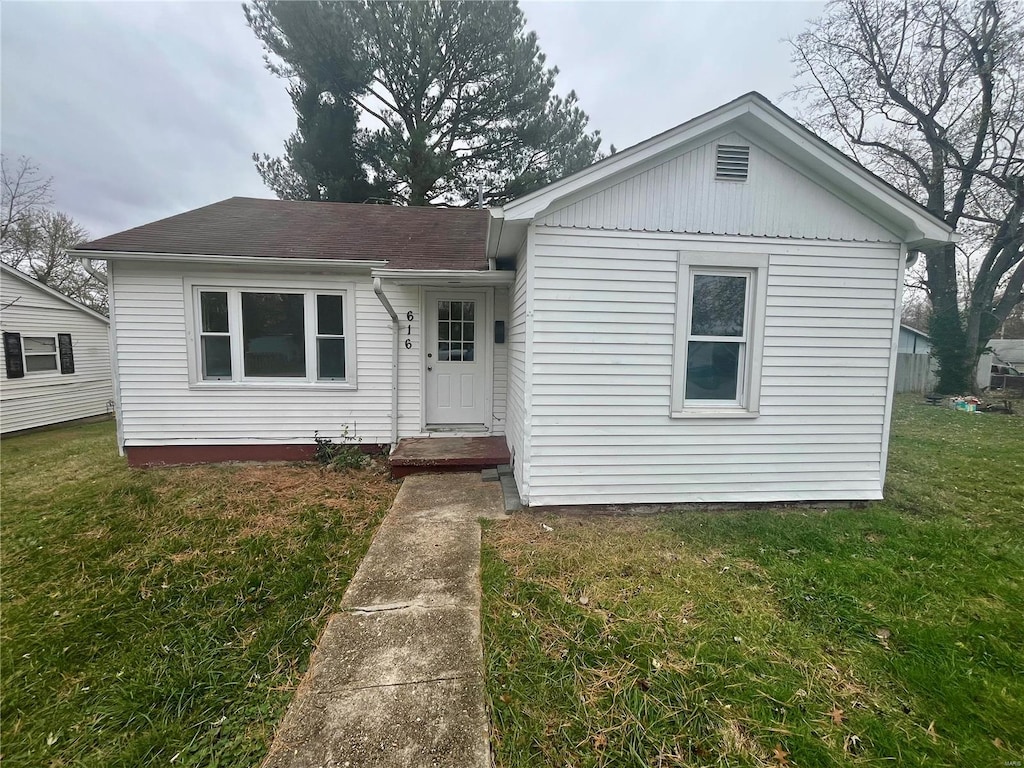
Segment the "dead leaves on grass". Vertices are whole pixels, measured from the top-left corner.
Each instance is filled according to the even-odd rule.
[[[790,753],[784,750],[780,743],[776,745],[773,751],[773,755],[774,765],[783,768],[790,766],[790,763],[788,759]]]

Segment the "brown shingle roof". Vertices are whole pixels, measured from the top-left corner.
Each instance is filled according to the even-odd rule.
[[[271,200],[235,197],[80,245],[80,250],[124,252],[387,261],[390,269],[456,269],[487,270],[486,245],[489,212],[482,210]]]

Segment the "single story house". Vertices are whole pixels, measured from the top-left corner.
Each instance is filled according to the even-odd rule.
[[[931,345],[929,335],[924,332],[905,324],[900,325],[898,344],[898,354],[918,354],[929,355],[931,351]]]
[[[234,198],[95,241],[76,250],[80,258],[108,261],[116,352],[120,444],[132,463],[309,455],[315,433],[393,446],[404,439],[443,435],[488,435],[505,441],[522,502],[531,506],[654,503],[879,499],[884,483],[904,269],[910,252],[955,240],[944,222],[810,132],[758,94],[750,93],[495,210],[425,209]]]
[[[114,403],[108,319],[27,275],[4,264],[0,264],[0,315],[5,359],[3,377],[0,381],[0,433],[8,433],[111,413]]]

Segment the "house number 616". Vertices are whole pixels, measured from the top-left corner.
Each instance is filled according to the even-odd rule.
[[[411,310],[407,312],[407,319],[409,322],[407,329],[407,337],[405,341],[405,349],[411,349],[412,347],[411,334],[411,324],[414,319],[414,315]]]

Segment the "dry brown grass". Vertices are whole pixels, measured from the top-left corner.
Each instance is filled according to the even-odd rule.
[[[311,510],[324,510],[341,522],[350,533],[361,534],[376,521],[365,514],[367,506],[390,505],[399,485],[390,479],[383,464],[375,463],[364,469],[335,472],[313,465],[267,463],[176,468],[161,470],[163,481],[156,491],[161,495],[178,498],[180,507],[188,514],[201,517],[212,513],[233,524],[231,533],[224,543],[230,545],[242,539],[267,534],[286,541],[286,534],[299,526],[301,517]],[[177,556],[185,560],[189,553],[183,552]]]

